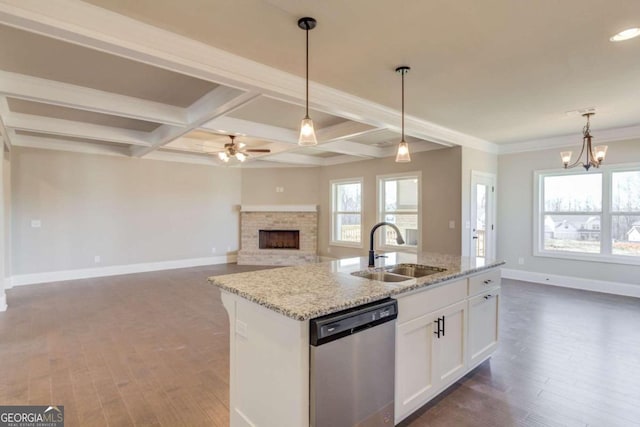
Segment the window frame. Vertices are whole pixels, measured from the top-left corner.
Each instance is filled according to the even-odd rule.
[[[597,169],[586,171],[582,168],[574,170],[558,169],[534,171],[533,232],[533,255],[537,257],[543,257],[574,260],[631,265],[640,265],[640,255],[626,255],[612,254],[612,218],[618,215],[627,214],[640,216],[640,212],[612,212],[613,195],[612,178],[613,173],[631,171],[640,172],[640,163],[628,163],[630,164],[604,165]],[[595,173],[602,173],[602,204],[600,212],[577,212],[571,214],[600,216],[600,253],[572,252],[564,252],[544,249],[544,226],[542,222],[545,214],[544,207],[544,190],[543,181],[545,177],[558,176],[585,175]],[[561,211],[559,215],[565,215]]]
[[[375,249],[379,250],[397,252],[405,252],[416,253],[421,251],[422,245],[422,171],[410,171],[410,172],[376,175],[376,202],[377,218],[378,222],[384,221],[385,215],[389,212],[384,209],[383,203],[384,199],[384,187],[383,183],[388,180],[408,178],[416,178],[418,181],[418,187],[417,192],[418,204],[416,213],[418,222],[417,239],[417,246],[409,246],[403,245],[399,246],[385,245],[384,234],[379,232],[375,242]]]
[[[364,177],[356,177],[354,178],[350,178],[330,180],[330,204],[331,208],[330,233],[330,245],[354,248],[363,248],[363,230],[364,216],[363,212],[364,198]],[[361,219],[360,224],[360,242],[355,242],[345,241],[336,239],[335,232],[336,219],[338,214],[359,214]],[[337,186],[345,184],[359,184],[361,196],[360,207],[360,211],[336,211],[336,207]]]

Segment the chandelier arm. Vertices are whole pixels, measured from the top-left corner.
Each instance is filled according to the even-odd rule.
[[[587,139],[587,145],[588,155],[587,153],[589,163],[596,168],[599,167],[599,163],[597,161],[593,151],[592,142],[592,138],[590,134]]]
[[[578,165],[580,165],[584,166],[584,164],[585,163],[581,162],[582,155],[584,154],[586,142],[585,143],[586,136],[583,140],[582,148],[580,153],[577,157],[576,161],[570,165],[565,168],[567,169],[572,168]]]

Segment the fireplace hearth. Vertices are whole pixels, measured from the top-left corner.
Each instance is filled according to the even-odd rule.
[[[298,250],[300,249],[299,238],[300,230],[259,230],[259,249],[289,249]]]

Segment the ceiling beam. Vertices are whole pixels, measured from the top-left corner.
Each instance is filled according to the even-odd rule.
[[[72,141],[43,137],[37,137],[26,135],[16,135],[14,139],[15,146],[22,147],[53,150],[79,153],[105,155],[123,157],[129,157],[129,151],[127,147],[123,146],[113,146]],[[159,160],[213,166],[219,166],[216,162],[209,157],[195,154],[183,153],[159,152],[153,152],[146,158],[154,160]]]
[[[58,2],[44,2],[36,0],[3,0],[0,4],[0,23],[41,34],[195,77],[252,92],[258,92],[274,98],[297,104],[304,102],[305,79],[208,45],[80,1],[66,1],[63,8]],[[310,108],[380,128],[398,129],[401,118],[399,111],[341,91],[310,81]],[[411,116],[405,116],[405,133],[410,136],[434,142],[445,146],[460,145],[491,152],[497,152],[497,146],[487,141]]]
[[[344,140],[340,141],[337,141],[320,144],[311,148],[319,151],[330,152],[360,157],[373,158],[385,157],[385,151],[381,148],[369,145],[357,143],[351,141]]]
[[[10,97],[49,104],[140,120],[176,126],[183,126],[187,125],[186,114],[186,109],[178,107],[142,99],[98,90],[80,86],[3,71],[0,71],[0,93]]]
[[[112,142],[145,147],[149,146],[148,137],[148,133],[133,130],[60,119],[41,116],[18,113],[9,113],[3,117],[6,127],[18,130],[65,136],[79,138]]]
[[[188,125],[184,127],[176,127],[167,125],[163,125],[154,130],[151,134],[150,138],[151,144],[144,148],[132,147],[131,154],[135,157],[141,157],[190,132],[199,128],[206,123],[218,117],[225,115],[250,102],[260,95],[256,92],[244,92],[240,90],[224,86],[218,86],[187,108],[187,115]]]
[[[43,149],[94,154],[118,156],[124,157],[128,156],[128,151],[126,146],[113,146],[80,142],[43,137],[38,137],[26,135],[16,135],[14,139],[14,146]]]
[[[298,140],[298,132],[293,130],[265,124],[235,118],[227,116],[221,116],[201,126],[202,129],[224,134],[231,133],[237,133],[258,139],[275,142],[282,142],[292,144],[297,144]]]
[[[381,130],[380,128],[371,126],[363,123],[351,121],[345,121],[332,126],[321,128],[316,132],[319,143],[323,143],[348,139],[374,132],[377,132]]]
[[[309,166],[323,166],[323,159],[317,157],[300,154],[286,152],[284,153],[278,153],[270,155],[261,156],[259,160],[271,162],[285,163],[302,165]]]

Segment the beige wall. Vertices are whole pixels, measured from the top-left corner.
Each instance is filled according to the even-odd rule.
[[[242,173],[242,204],[270,205],[297,204],[319,204],[320,168],[243,168]],[[282,187],[284,192],[276,192],[276,187]]]
[[[370,229],[378,221],[376,201],[376,176],[380,175],[414,171],[420,171],[422,175],[422,250],[454,254],[460,254],[460,221],[461,161],[462,149],[457,147],[412,154],[412,162],[406,164],[396,163],[392,157],[325,167],[320,169],[320,186],[319,251],[320,255],[339,258],[366,254],[368,250]],[[363,248],[357,249],[330,245],[330,217],[331,213],[330,194],[330,181],[336,179],[355,178],[364,177],[363,200]],[[451,219],[456,223],[456,229],[449,229],[448,224]]]
[[[559,154],[561,149],[539,151],[499,156],[498,201],[498,257],[507,261],[506,268],[551,274],[617,282],[639,284],[640,266],[581,261],[533,256],[533,179],[535,170],[557,169],[562,167]],[[640,162],[640,140],[610,143],[606,164],[611,165],[621,163]],[[571,148],[575,152],[579,147],[579,140]],[[524,265],[518,265],[518,257],[523,257]]]
[[[472,171],[477,171],[497,175],[498,169],[498,155],[464,147],[462,149],[462,172],[461,195],[461,222],[460,226],[461,234],[461,252],[463,256],[468,256],[470,252],[470,228],[465,227],[470,220],[471,210],[471,181]]]
[[[21,148],[14,148],[12,155],[13,222],[12,237],[14,275],[116,265],[207,257],[238,250],[238,210],[241,188],[241,171],[235,168],[216,168],[200,165]],[[33,219],[42,221],[42,228],[31,228]],[[101,257],[100,265],[93,262],[96,255]],[[218,252],[212,254],[213,246]]]

